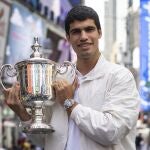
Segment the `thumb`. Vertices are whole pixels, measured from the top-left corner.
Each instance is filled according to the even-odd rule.
[[[73,80],[75,81],[72,83],[73,90],[74,90],[79,86],[78,82],[78,78],[77,77]]]

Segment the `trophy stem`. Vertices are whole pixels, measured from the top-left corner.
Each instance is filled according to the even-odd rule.
[[[32,111],[33,119],[32,117],[33,121],[33,122],[40,123],[42,122],[43,118],[43,113],[42,106],[36,105],[35,105],[33,109],[32,107]]]
[[[54,132],[54,131],[53,127],[49,124],[46,124],[44,120],[45,118],[43,111],[43,103],[44,105],[43,101],[34,101],[33,107],[31,108],[32,114],[32,123],[29,128],[27,132],[35,134],[37,133],[40,134],[38,133],[47,134],[53,132]]]

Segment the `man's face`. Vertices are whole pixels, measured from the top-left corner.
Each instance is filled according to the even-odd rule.
[[[92,58],[90,57],[97,53],[98,49],[98,41],[101,36],[101,31],[97,29],[96,25],[95,24],[94,20],[90,19],[85,19],[87,20],[81,21],[75,20],[74,22],[70,24],[69,36],[68,34],[67,37],[67,38],[70,43],[72,46],[77,55],[78,59],[85,59]]]

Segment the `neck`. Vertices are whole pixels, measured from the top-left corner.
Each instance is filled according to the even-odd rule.
[[[101,54],[102,53],[98,53],[94,58],[93,60],[93,58],[84,60],[82,59],[83,60],[78,59],[77,62],[77,68],[79,72],[83,75],[87,74],[89,72],[94,68]]]

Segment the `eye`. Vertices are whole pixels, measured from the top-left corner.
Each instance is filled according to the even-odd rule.
[[[81,32],[81,30],[79,29],[74,29],[70,31],[70,34],[75,35],[82,33]]]
[[[88,27],[84,29],[86,30],[84,31],[88,32],[92,32],[95,31],[95,27]]]

